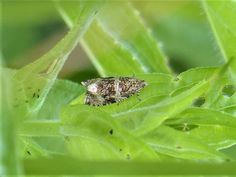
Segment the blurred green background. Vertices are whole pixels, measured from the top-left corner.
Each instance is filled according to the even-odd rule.
[[[159,45],[168,57],[169,63],[175,72],[178,73],[193,67],[204,66],[215,66],[223,63],[222,57],[215,42],[211,30],[199,1],[147,1],[132,1],[133,6],[139,11],[144,21],[149,27],[155,38],[159,41]],[[2,2],[2,26],[2,52],[6,65],[11,68],[19,68],[33,61],[41,56],[56,44],[65,34],[68,29],[56,9],[53,2],[49,1],[8,1],[6,0]],[[70,56],[59,76],[61,78],[66,78],[71,80],[78,81],[91,77],[96,77],[98,74],[90,62],[88,57],[81,47],[77,46]]]

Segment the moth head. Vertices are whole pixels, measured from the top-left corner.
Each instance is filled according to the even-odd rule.
[[[96,82],[98,80],[92,79],[90,80],[89,80],[81,82],[82,85],[86,87],[88,92],[94,95],[96,95],[98,90],[98,86]]]
[[[140,83],[140,87],[144,88],[144,87],[148,85],[147,82],[146,82],[143,80],[141,80]]]
[[[98,89],[98,85],[95,83],[93,83],[87,86],[87,91],[90,92],[90,93],[95,95],[96,93],[97,95]]]

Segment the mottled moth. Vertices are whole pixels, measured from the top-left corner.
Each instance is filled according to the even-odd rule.
[[[87,91],[85,99],[85,104],[96,106],[105,105],[115,103],[117,103],[125,99],[138,92],[148,84],[143,80],[140,80],[133,77],[107,77],[105,78],[98,78],[92,79],[82,82],[82,85],[86,87]]]

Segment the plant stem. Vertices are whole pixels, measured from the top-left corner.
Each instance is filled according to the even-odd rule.
[[[6,74],[2,75],[2,67],[0,64],[0,118],[0,176],[9,175],[13,175],[17,176],[21,174],[21,166],[18,157],[17,148],[16,143],[17,145],[17,140],[15,132],[15,125],[16,121],[14,120],[13,113],[11,107],[11,88],[9,79]]]

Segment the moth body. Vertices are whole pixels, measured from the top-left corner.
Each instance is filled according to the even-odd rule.
[[[87,88],[87,92],[85,100],[85,104],[92,105],[106,105],[108,104],[120,102],[120,101],[125,99],[138,92],[148,84],[143,80],[141,80],[131,77],[108,77],[106,78],[101,78],[93,79],[82,82],[82,85],[86,87]]]

